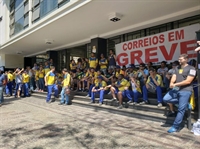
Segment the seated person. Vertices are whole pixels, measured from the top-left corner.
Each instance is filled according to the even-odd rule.
[[[76,71],[74,78],[73,76],[74,84],[76,84],[77,85],[77,89],[75,90],[78,90],[78,85],[80,81],[81,79],[82,74],[83,74],[80,69],[81,68],[77,68]]]
[[[113,96],[113,100],[111,101],[116,101],[116,99],[115,95],[116,93],[119,101],[119,105],[118,109],[122,109],[123,108],[122,104],[123,100],[123,97],[126,97],[126,92],[130,92],[129,91],[127,88],[131,85],[130,84],[125,78],[124,80],[124,76],[125,75],[121,74],[118,76],[118,80],[117,82],[112,84],[111,92]]]
[[[179,62],[178,61],[174,61],[172,64],[172,69],[169,70],[166,74],[164,78],[164,83],[166,88],[169,89],[170,79],[171,81],[172,74],[174,74],[175,70],[179,64]]]
[[[79,91],[83,91],[84,93],[85,89],[85,88],[87,84],[87,79],[89,75],[89,72],[88,74],[87,69],[84,69],[84,70],[82,74],[81,78],[78,85],[79,89]],[[89,70],[89,69],[88,68],[88,70]]]
[[[140,82],[141,81],[137,80],[135,75],[131,75],[133,76],[130,76],[130,80],[131,90],[129,95],[129,92],[126,92],[126,97],[127,95],[128,99],[131,99],[128,103],[132,103],[133,102],[133,105],[136,105],[138,102],[138,98],[143,96],[142,95],[142,94],[140,86]],[[133,96],[134,102],[132,101],[132,98]]]
[[[124,71],[120,69],[122,68],[118,65],[117,64],[115,71],[115,77],[119,78],[117,77],[121,74],[125,75],[124,74]]]
[[[91,103],[94,103],[95,101],[95,94],[100,94],[99,105],[102,105],[103,104],[104,94],[107,94],[108,92],[108,90],[106,88],[107,85],[105,81],[104,81],[102,76],[98,76],[97,79],[98,77],[98,82],[96,82],[94,87],[92,88],[91,99]]]
[[[87,87],[88,93],[87,97],[91,97],[91,93],[92,89],[95,85],[94,86],[95,82],[95,78],[96,79],[98,75],[94,68],[90,68],[90,72],[87,82]]]
[[[168,71],[168,68],[166,66],[166,62],[164,61],[161,62],[161,66],[157,71],[157,72],[163,79],[164,77]]]
[[[143,104],[148,103],[148,91],[157,93],[158,107],[161,107],[162,105],[163,99],[162,92],[166,91],[165,90],[164,86],[163,85],[162,77],[160,75],[156,74],[156,72],[154,68],[152,68],[149,70],[150,76],[148,77],[148,81],[147,79],[146,85],[143,86],[143,99],[144,101],[139,104]]]

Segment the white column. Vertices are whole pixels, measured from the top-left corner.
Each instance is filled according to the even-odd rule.
[[[32,0],[29,0],[29,28],[32,24]]]

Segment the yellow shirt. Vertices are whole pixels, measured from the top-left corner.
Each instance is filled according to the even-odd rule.
[[[98,59],[94,57],[90,57],[89,60],[89,67],[97,69],[96,68],[98,63]]]
[[[105,59],[100,59],[99,61],[100,69],[106,69],[107,68],[107,64],[108,64],[107,60],[104,58]]]
[[[100,88],[103,87],[103,88],[107,86],[107,83],[104,81],[100,82],[102,83],[97,82],[96,81],[95,86]]]
[[[160,75],[156,74],[155,79],[158,83],[160,87],[164,87],[163,83],[162,78]],[[147,82],[146,81],[147,84],[151,82],[154,83],[154,82],[150,76],[149,75]]]
[[[68,87],[70,86],[70,82],[71,78],[70,74],[66,74],[65,76],[64,74],[63,87],[69,86]]]
[[[39,79],[39,71],[35,71],[35,78],[37,82]]]
[[[70,66],[70,70],[75,70],[76,68],[76,64],[72,64],[71,62]]]
[[[12,74],[8,73],[7,78],[8,76],[8,81],[12,82],[14,77],[13,76]]]
[[[53,85],[55,82],[55,74],[50,71],[46,74],[47,80],[47,85]]]
[[[129,84],[130,87],[130,83],[125,79],[120,80],[122,81],[117,81],[116,84],[119,85],[123,85],[117,89],[119,89],[119,91],[124,91],[126,86],[127,88]]]
[[[125,75],[124,74],[124,71],[122,70],[119,71],[121,72],[116,72],[115,75],[117,77],[121,74]]]
[[[49,67],[45,67],[44,69],[45,75],[50,71],[50,68]]]
[[[39,71],[39,78],[44,78],[45,72],[45,70],[40,71],[39,69],[38,73]]]
[[[28,83],[29,81],[29,75],[28,74],[24,74],[23,73],[22,78],[23,83]]]
[[[141,93],[142,93],[140,86],[140,82],[139,80],[136,80],[136,82],[139,86],[139,88],[138,86],[137,88],[135,84],[136,92],[137,91]],[[133,91],[133,86],[132,89]]]

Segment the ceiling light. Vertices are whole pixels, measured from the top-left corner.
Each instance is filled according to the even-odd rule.
[[[122,16],[121,14],[114,12],[115,13],[111,13],[109,16],[109,20],[113,22],[116,22],[121,20]]]

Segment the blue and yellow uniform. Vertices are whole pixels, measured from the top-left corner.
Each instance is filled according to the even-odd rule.
[[[90,57],[89,60],[89,67],[92,68],[96,69],[98,63],[98,59],[95,57]]]
[[[50,71],[46,74],[45,78],[46,76],[46,82],[47,80],[46,84],[47,82],[48,93],[47,97],[46,102],[49,102],[51,98],[52,90],[54,90],[54,96],[57,97],[58,97],[58,88],[56,84],[55,85],[56,78],[55,74],[51,71]]]
[[[100,69],[106,69],[107,67],[108,62],[107,59],[103,58],[105,59],[100,59],[99,63],[100,67]]]
[[[67,73],[64,75],[63,86],[61,93],[61,104],[65,104],[63,103],[68,104],[69,100],[69,96],[66,92],[66,90],[69,90],[70,86],[71,77],[69,73]]]
[[[24,97],[29,96],[29,86],[28,88],[29,79],[30,79],[28,74],[27,73],[23,73],[22,75],[22,79],[24,91]]]
[[[11,73],[8,73],[7,75],[8,81],[6,85],[6,95],[9,95],[9,93],[11,97],[12,95],[12,89],[14,77]]]

